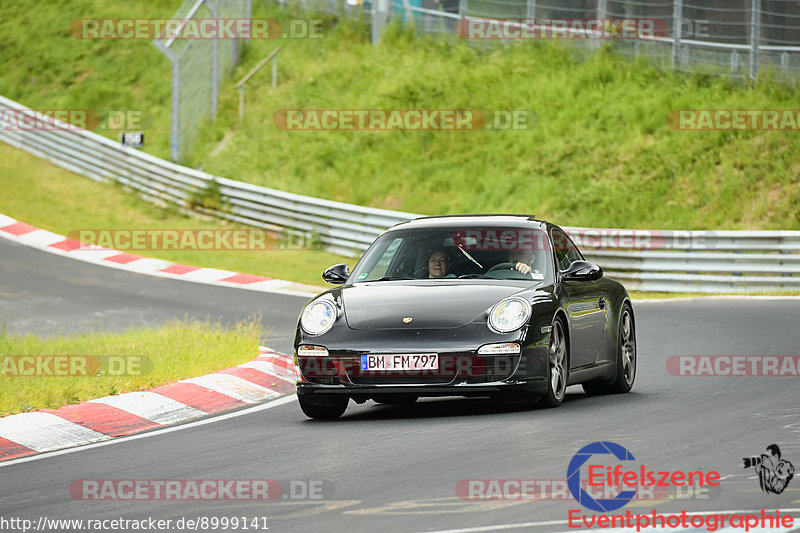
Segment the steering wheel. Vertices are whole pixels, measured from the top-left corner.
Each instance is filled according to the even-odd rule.
[[[509,262],[504,262],[493,266],[486,272],[487,274],[490,272],[498,270],[504,270],[515,269],[516,264]]]

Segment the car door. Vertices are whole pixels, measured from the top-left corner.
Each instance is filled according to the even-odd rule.
[[[568,315],[570,339],[570,368],[577,368],[594,363],[598,359],[601,343],[606,321],[605,301],[602,297],[602,292],[598,282],[587,280],[559,282],[566,293],[566,310]],[[561,230],[553,227],[551,234],[553,245],[554,258],[557,270],[561,272],[565,270],[575,261],[585,259],[568,236]]]

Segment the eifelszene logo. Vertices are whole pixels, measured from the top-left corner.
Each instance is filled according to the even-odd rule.
[[[634,498],[636,494],[636,490],[622,491],[612,499],[595,499],[581,487],[581,467],[595,454],[611,454],[621,461],[635,461],[634,456],[627,449],[615,443],[606,441],[598,441],[585,446],[574,455],[568,466],[567,475],[567,482],[570,492],[577,502],[583,506],[595,511],[602,512],[612,511],[621,508]],[[591,480],[591,471],[589,485],[593,484]]]
[[[795,470],[793,465],[789,461],[782,459],[780,449],[777,444],[771,444],[765,448],[770,453],[743,458],[744,468],[753,468],[758,476],[761,489],[766,493],[781,494],[792,480]]]
[[[605,513],[619,509],[636,497],[638,488],[663,487],[716,486],[720,484],[720,473],[715,471],[649,471],[643,463],[626,471],[623,464],[608,465],[609,458],[613,463],[614,458],[621,463],[636,460],[632,453],[619,444],[607,441],[598,441],[586,445],[575,454],[568,465],[567,476],[567,486],[573,498],[581,505],[593,511]],[[614,487],[620,491],[612,498],[604,498],[596,499],[582,486],[581,473],[583,467],[588,477],[584,485],[588,488],[601,487]]]

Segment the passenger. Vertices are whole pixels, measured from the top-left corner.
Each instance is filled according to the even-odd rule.
[[[439,248],[431,253],[428,260],[428,277],[431,278],[456,277],[454,275],[448,274],[448,270],[450,261],[447,252]]]

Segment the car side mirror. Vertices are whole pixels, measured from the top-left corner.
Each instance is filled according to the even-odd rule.
[[[603,271],[601,267],[594,263],[586,261],[575,261],[565,270],[560,273],[562,281],[591,281],[600,279],[603,275]]]
[[[332,284],[342,284],[346,282],[350,275],[349,265],[345,264],[337,264],[326,269],[322,275],[323,280]]]

